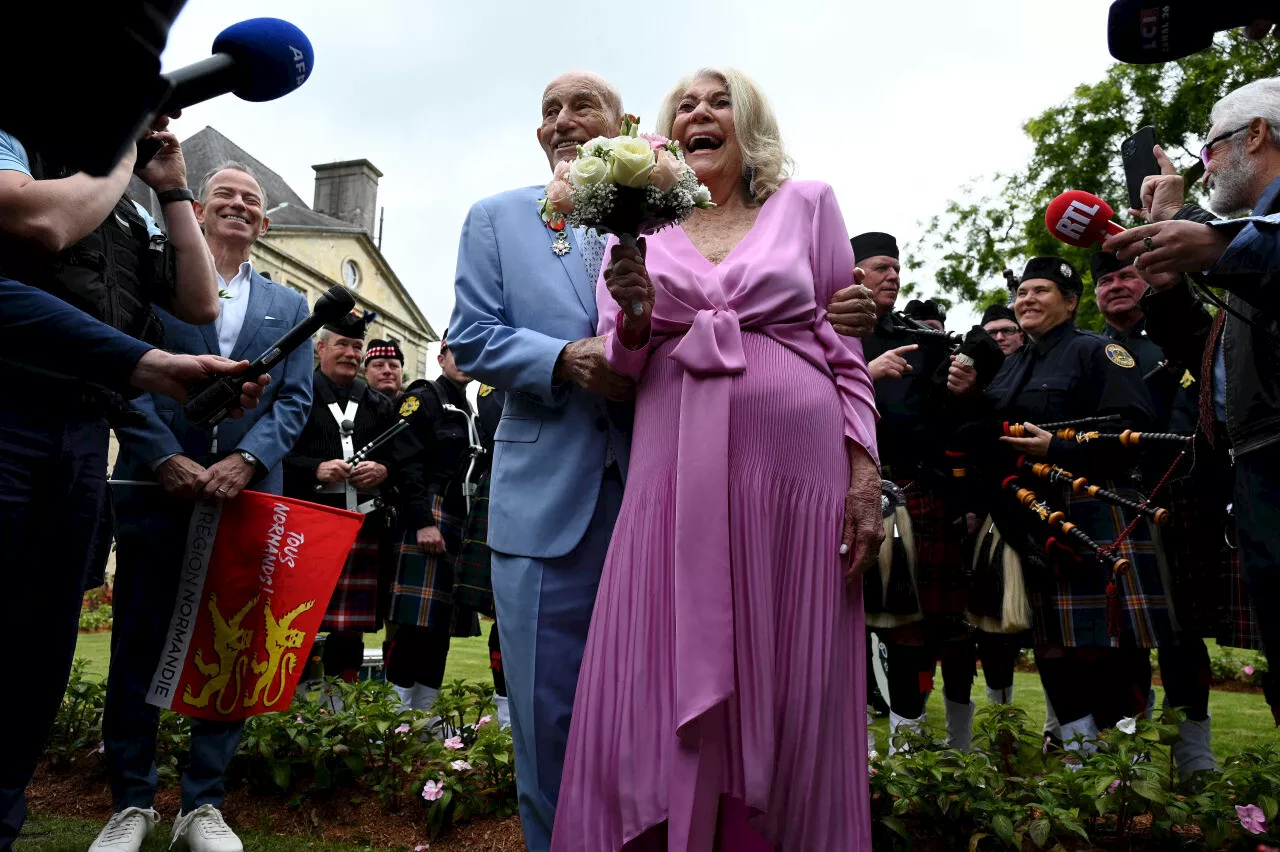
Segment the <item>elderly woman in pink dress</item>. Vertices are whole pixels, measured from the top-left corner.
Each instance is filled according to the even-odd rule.
[[[857,339],[836,335],[820,306],[854,282],[854,261],[844,221],[829,185],[788,180],[788,164],[773,111],[752,81],[732,69],[705,69],[680,83],[664,101],[657,131],[679,142],[717,206],[648,238],[641,253],[613,243],[597,292],[609,363],[638,381],[629,479],[600,586],[577,695],[552,847],[555,852],[635,850],[854,852],[871,848],[865,724],[865,657],[860,572],[877,553],[882,536],[873,386]]]

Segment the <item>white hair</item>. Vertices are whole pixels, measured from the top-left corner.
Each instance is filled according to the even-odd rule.
[[[670,137],[680,101],[693,83],[699,79],[712,78],[722,80],[728,90],[733,112],[736,135],[743,161],[743,179],[753,199],[762,205],[794,171],[794,164],[785,151],[775,112],[760,87],[745,73],[731,67],[707,68],[701,69],[679,81],[666,96],[659,110],[656,129],[659,134]]]
[[[1255,118],[1262,118],[1267,124],[1273,145],[1280,149],[1280,76],[1257,80],[1231,92],[1216,103],[1211,110],[1211,127],[1221,128],[1219,132],[1227,132],[1247,125]]]

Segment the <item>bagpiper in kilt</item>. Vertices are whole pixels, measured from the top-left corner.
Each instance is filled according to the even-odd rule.
[[[488,385],[481,387],[477,395],[477,422],[484,451],[483,467],[465,524],[462,547],[456,565],[455,601],[459,606],[470,608],[495,620],[489,632],[490,665],[495,689],[494,699],[500,724],[506,728],[511,725],[504,668],[491,579],[492,552],[488,545],[490,474],[495,435],[504,407],[506,394]]]
[[[997,528],[1020,555],[1036,618],[1036,657],[1045,691],[1061,723],[1061,736],[1070,749],[1091,749],[1100,727],[1144,711],[1150,690],[1149,648],[1174,640],[1165,584],[1145,517],[1128,529],[1130,519],[1111,506],[1063,493],[1062,487],[1028,472],[1017,460],[1019,455],[1056,464],[1089,482],[1123,494],[1129,488],[1123,474],[1135,464],[1131,452],[1117,440],[1081,442],[1034,427],[1026,437],[995,437],[994,426],[983,477],[992,495],[992,512]],[[1078,272],[1060,257],[1037,257],[1029,262],[1019,282],[1014,310],[1030,342],[1009,358],[986,392],[997,421],[1037,424],[1099,416],[1116,416],[1107,430],[1148,429],[1154,422],[1153,404],[1135,360],[1122,345],[1074,326],[1074,313],[1084,286]],[[1128,570],[1096,553],[1082,552],[1065,532],[1059,538],[1046,522],[1052,511],[1062,512],[1077,529],[1104,547],[1129,533],[1112,556],[1130,560]],[[1096,688],[1104,681],[1114,689]]]
[[[321,364],[313,376],[314,402],[308,419],[290,455],[284,461],[286,496],[351,510],[369,509],[332,596],[320,629],[327,632],[322,653],[324,674],[355,680],[363,660],[363,633],[380,630],[388,585],[391,548],[386,509],[376,508],[393,472],[391,443],[372,452],[367,460],[353,466],[346,461],[397,422],[392,402],[357,377],[367,318],[353,314],[339,322],[324,326],[316,345]]]
[[[968,597],[964,560],[965,512],[946,478],[943,452],[957,397],[947,388],[950,348],[946,335],[919,333],[931,319],[940,325],[945,318],[933,302],[912,302],[909,306],[918,319],[907,319],[891,311],[897,294],[899,262],[896,240],[889,234],[869,233],[852,238],[855,257],[877,302],[878,319],[873,335],[862,342],[875,384],[878,412],[877,443],[883,478],[896,484],[904,498],[886,517],[886,537],[879,566],[864,574],[864,601],[867,625],[886,644],[892,754],[898,746],[892,735],[902,727],[920,728],[938,662],[942,663],[949,743],[966,750],[971,742],[974,705],[968,696],[976,673],[974,644],[963,618]],[[998,361],[1001,356],[993,341],[987,340]]]
[[[1177,770],[1185,778],[1196,772],[1218,770],[1211,746],[1211,722],[1209,712],[1210,657],[1204,638],[1214,638],[1223,644],[1249,644],[1253,616],[1246,601],[1236,553],[1228,544],[1228,525],[1233,525],[1226,508],[1231,501],[1234,480],[1230,455],[1204,435],[1196,435],[1192,443],[1155,446],[1141,453],[1139,467],[1146,492],[1164,483],[1157,502],[1169,510],[1171,522],[1156,530],[1157,556],[1167,579],[1172,625],[1178,641],[1160,644],[1158,655],[1166,705],[1179,707],[1186,716],[1172,754]],[[1141,298],[1149,286],[1132,261],[1120,261],[1114,255],[1099,251],[1090,258],[1098,305],[1107,323],[1104,336],[1123,345],[1132,355],[1151,395],[1157,431],[1182,434],[1196,433],[1199,426],[1199,384],[1186,364],[1179,364],[1147,336]]]
[[[471,379],[457,370],[445,339],[440,357],[443,375],[434,380],[413,382],[398,403],[398,415],[409,424],[401,468],[397,560],[390,598],[386,672],[406,708],[428,709],[435,699],[444,677],[451,636],[475,636],[481,634],[476,612],[454,605],[455,563],[461,548],[464,527],[477,477],[476,468],[483,454],[473,411],[465,390]]]

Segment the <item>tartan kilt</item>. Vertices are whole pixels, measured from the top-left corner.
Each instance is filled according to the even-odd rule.
[[[392,584],[388,620],[394,623],[446,630],[456,636],[480,636],[478,619],[475,613],[455,607],[454,594],[454,554],[458,553],[461,545],[463,519],[443,511],[443,495],[436,494],[431,499],[430,512],[444,539],[446,549],[444,554],[427,554],[417,542],[415,529],[406,529],[397,547],[397,566]]]
[[[927,488],[917,481],[905,480],[899,483],[907,496],[907,510],[912,522],[916,561],[916,585],[921,611],[925,618],[962,615],[967,607],[969,581],[965,568],[964,539],[966,532],[962,514],[940,489]]]
[[[380,589],[382,585],[382,561],[379,547],[383,543],[385,518],[382,512],[373,512],[366,516],[345,563],[319,629],[320,632],[358,631],[375,632],[381,628]]]
[[[1027,577],[1032,606],[1035,613],[1035,638],[1037,643],[1078,647],[1154,647],[1175,642],[1165,582],[1157,556],[1151,525],[1143,518],[1120,547],[1117,555],[1129,559],[1134,567],[1117,579],[1121,617],[1121,636],[1107,636],[1107,587],[1112,572],[1089,554],[1080,553],[1079,562],[1056,551],[1049,557],[1055,573]],[[1076,495],[1068,488],[1043,487],[1048,483],[1037,489],[1052,509],[1062,509],[1068,519],[1100,545],[1108,545],[1117,539],[1131,519],[1126,510],[1085,495]],[[1139,502],[1144,498],[1131,488],[1118,488],[1109,480],[1101,486]]]
[[[454,595],[456,603],[492,618],[496,617],[491,578],[491,551],[487,543],[487,533],[489,509],[490,475],[485,472],[478,482],[464,530],[462,544],[456,563]]]
[[[1215,495],[1192,480],[1185,479],[1169,483],[1166,500],[1157,501],[1171,510],[1171,523],[1159,531],[1168,553],[1172,578],[1172,602],[1180,630],[1191,635],[1215,639],[1220,645],[1260,651],[1261,643],[1242,574],[1239,551],[1227,544],[1228,539],[1234,541],[1234,520],[1224,510],[1228,495]]]

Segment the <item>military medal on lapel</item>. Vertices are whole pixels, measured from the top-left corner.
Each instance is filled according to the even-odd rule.
[[[564,215],[554,211],[544,197],[538,202],[540,214],[547,227],[557,233],[550,248],[556,256],[562,257],[570,252],[572,247],[568,240],[566,226],[566,221]]]

